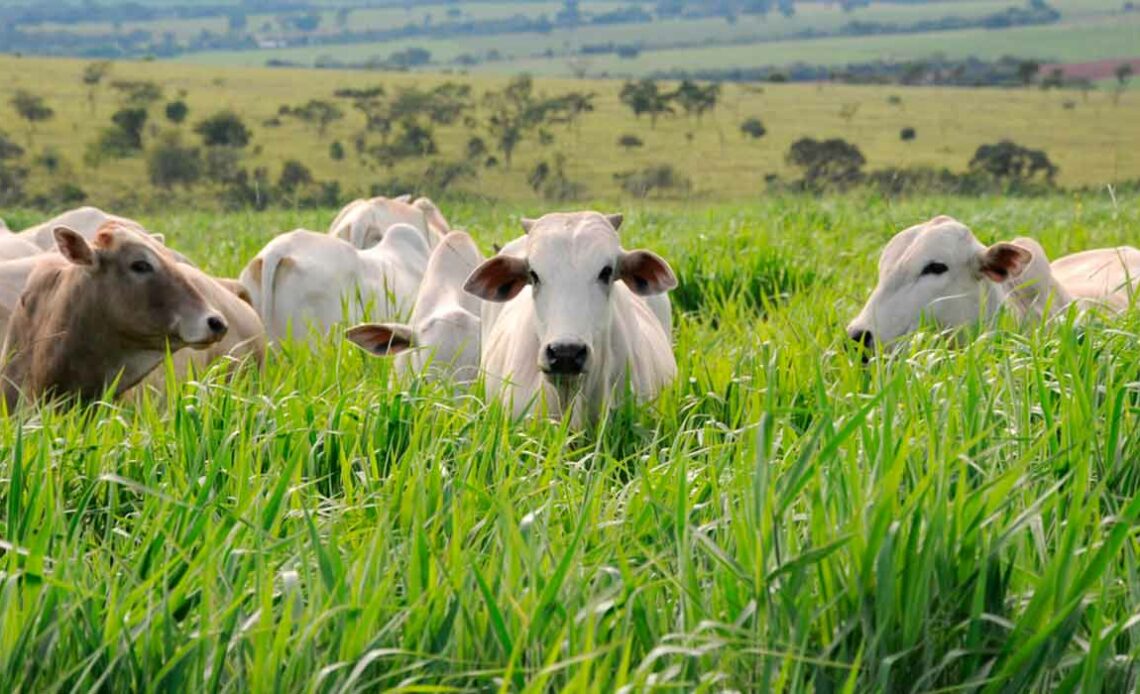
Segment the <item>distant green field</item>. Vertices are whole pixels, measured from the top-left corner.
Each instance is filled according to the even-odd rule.
[[[765,175],[796,176],[783,157],[798,137],[842,137],[856,143],[867,157],[869,169],[906,165],[936,165],[964,171],[977,146],[1007,138],[1045,150],[1060,168],[1058,181],[1065,185],[1092,185],[1140,177],[1140,91],[1127,92],[1116,105],[1108,93],[1045,92],[1038,89],[986,90],[805,85],[724,86],[717,110],[700,124],[682,117],[665,118],[652,130],[647,119],[637,120],[617,98],[621,82],[544,79],[536,87],[547,95],[582,89],[596,93],[596,111],[585,116],[577,129],[553,128],[554,144],[546,148],[526,139],[517,153],[513,170],[487,169],[459,186],[472,194],[519,200],[538,200],[525,178],[537,162],[565,154],[568,177],[584,183],[593,198],[619,195],[613,174],[667,162],[692,179],[694,198],[739,200],[762,194]],[[191,110],[190,123],[182,127],[187,140],[196,141],[189,125],[220,108],[231,108],[242,114],[254,131],[249,163],[268,167],[275,177],[285,159],[303,161],[319,180],[338,179],[349,193],[365,193],[374,182],[423,170],[424,162],[396,166],[391,173],[350,156],[340,163],[329,158],[329,144],[337,139],[347,146],[362,126],[361,117],[346,106],[347,118],[332,125],[325,138],[289,119],[280,127],[263,126],[284,105],[296,105],[313,98],[328,98],[340,87],[431,85],[446,79],[467,81],[478,95],[503,85],[507,78],[487,75],[471,77],[253,68],[219,68],[160,62],[120,62],[114,66],[111,79],[151,79],[163,84],[170,99],[185,90]],[[49,147],[59,153],[81,187],[103,197],[131,197],[145,178],[144,162],[139,158],[107,163],[95,171],[83,165],[83,153],[118,103],[108,90],[100,91],[95,116],[89,112],[80,74],[85,62],[72,60],[0,58],[0,107],[4,113],[4,129],[24,144],[29,133],[6,104],[14,91],[22,87],[43,95],[58,115],[36,129],[33,152]],[[443,159],[459,158],[469,137],[487,133],[456,125],[435,132]],[[743,139],[738,126],[748,117],[761,117],[769,133],[759,140]],[[615,145],[619,135],[632,132],[645,141],[645,147],[626,152]],[[33,174],[38,186],[48,186],[59,177],[36,167]],[[900,142],[900,128],[917,128],[915,142]],[[847,104],[858,106],[849,124],[839,114]],[[890,95],[901,96],[901,105],[887,103]],[[156,109],[155,127],[166,127]]]
[[[646,50],[634,59],[623,59],[613,55],[588,56],[589,74],[632,75],[679,69],[712,69],[802,63],[828,65],[840,65],[853,62],[914,60],[940,54],[952,58],[976,57],[990,60],[1010,55],[1060,62],[1076,62],[1140,56],[1140,12],[1125,16],[1045,26],[1016,28],[997,31],[979,29],[928,33],[779,41],[688,48],[673,50]],[[510,70],[545,75],[568,75],[571,70],[564,59],[527,59],[509,63]],[[487,62],[471,69],[501,72],[506,66]]]
[[[786,38],[810,30],[825,32],[834,31],[851,21],[908,23],[945,16],[974,17],[991,13],[1008,5],[1000,0],[965,0],[916,5],[880,4],[845,13],[838,5],[808,4],[798,7],[795,15],[787,18],[775,12],[767,16],[741,16],[731,23],[719,18],[663,20],[645,23],[593,26],[555,30],[547,34],[518,34],[487,36],[453,37],[435,40],[419,38],[374,44],[327,45],[253,51],[195,53],[182,56],[184,60],[209,64],[263,65],[270,59],[284,60],[311,65],[316,58],[326,56],[349,62],[360,62],[374,56],[384,56],[395,50],[416,46],[430,50],[434,63],[445,63],[462,54],[482,56],[493,49],[512,61],[486,63],[481,68],[502,73],[537,65],[536,74],[570,74],[565,64],[569,54],[583,46],[609,43],[647,47],[664,46],[736,43],[752,44]],[[548,51],[555,53],[554,59],[534,61],[528,58]],[[637,61],[619,61],[622,66],[637,67]],[[618,61],[617,57],[609,56],[598,62]],[[586,9],[601,10],[588,3]]]

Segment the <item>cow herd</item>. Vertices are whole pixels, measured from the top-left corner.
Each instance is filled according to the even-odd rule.
[[[90,208],[73,210],[22,232],[0,231],[0,323],[4,339],[0,378],[8,410],[53,396],[94,400],[109,391],[117,396],[145,384],[159,385],[169,374],[158,367],[170,352],[178,378],[217,361],[262,363],[270,346],[283,341],[303,342],[348,323],[347,338],[371,354],[394,357],[396,372],[463,385],[483,379],[489,397],[499,397],[516,416],[536,411],[578,422],[590,422],[617,397],[651,398],[676,375],[671,342],[671,307],[666,293],[678,283],[666,260],[647,250],[623,250],[619,238],[622,216],[592,212],[558,213],[523,221],[524,233],[486,260],[470,236],[451,227],[430,199],[405,197],[356,200],[340,212],[326,234],[299,229],[274,237],[244,268],[237,280],[210,277],[135,221]]]
[[[676,376],[669,292],[678,282],[667,261],[649,250],[624,250],[620,240],[621,216],[592,212],[552,213],[522,221],[523,233],[486,259],[468,234],[453,230],[434,202],[406,197],[356,200],[339,213],[326,234],[298,229],[275,237],[245,266],[237,280],[210,277],[135,221],[90,208],[77,209],[15,234],[0,223],[0,333],[4,335],[0,382],[8,410],[53,396],[92,399],[161,383],[170,373],[160,367],[169,352],[178,378],[220,361],[262,363],[270,346],[283,341],[304,341],[350,323],[346,338],[371,354],[393,357],[397,373],[464,386],[482,380],[488,397],[500,399],[516,416],[534,412],[587,424],[620,398],[651,399]],[[1129,306],[1140,275],[1140,251],[1126,247],[1085,251],[1050,262],[1041,246],[1029,238],[984,247],[963,224],[944,215],[898,233],[881,253],[878,284],[847,332],[866,354],[896,344],[924,321],[947,331],[994,314],[1005,305],[1025,318],[1047,318],[1071,306],[1119,311]]]

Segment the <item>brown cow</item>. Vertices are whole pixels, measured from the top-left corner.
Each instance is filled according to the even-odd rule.
[[[35,401],[46,396],[75,396],[86,401],[100,397],[112,383],[116,383],[116,396],[134,385],[163,360],[167,348],[176,350],[186,346],[204,348],[224,338],[228,327],[220,312],[212,308],[158,242],[135,229],[112,222],[99,229],[92,246],[78,233],[64,226],[53,230],[60,255],[45,255],[35,267],[11,319],[3,351],[0,384],[10,412],[22,398]]]

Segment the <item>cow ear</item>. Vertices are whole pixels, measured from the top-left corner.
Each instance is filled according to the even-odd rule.
[[[530,233],[530,232],[537,222],[537,219],[527,218],[521,218],[521,225],[525,233]]]
[[[405,351],[415,345],[411,327],[404,324],[386,324],[363,324],[355,326],[346,331],[347,339],[371,354],[379,356],[393,355]]]
[[[619,213],[613,214],[605,215],[606,218],[615,231],[619,230],[623,222],[624,216]]]
[[[623,253],[619,261],[619,278],[626,283],[634,293],[643,296],[659,294],[677,287],[677,280],[672,270],[666,261],[659,256],[649,251],[643,250],[635,250]]]
[[[95,253],[91,246],[81,234],[65,226],[59,226],[52,231],[58,248],[63,257],[74,264],[84,266],[93,266],[95,262]]]
[[[979,272],[989,279],[995,282],[1003,282],[1021,275],[1032,259],[1032,254],[1029,250],[1011,243],[1002,242],[994,244],[979,254]]]
[[[165,234],[161,233],[149,233],[150,237],[154,240],[161,245],[166,245]]]
[[[472,295],[491,302],[505,302],[515,297],[529,281],[529,263],[523,258],[498,255],[484,262],[471,273],[464,285],[464,290]]]
[[[412,197],[410,193],[406,193],[392,198],[393,201],[403,203],[411,203]]]

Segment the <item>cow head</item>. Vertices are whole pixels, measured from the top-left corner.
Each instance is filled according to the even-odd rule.
[[[950,217],[941,216],[898,233],[888,244],[880,257],[878,283],[861,312],[847,327],[848,336],[866,348],[890,344],[916,329],[923,318],[940,329],[952,329],[991,315],[998,309],[1005,295],[1003,284],[1019,277],[1032,259],[1032,253],[1023,247],[1009,243],[999,243],[986,247],[977,240],[968,228]]]
[[[596,353],[608,337],[612,316],[612,294],[620,281],[636,294],[644,296],[662,293],[675,287],[678,280],[665,260],[646,250],[624,251],[615,230],[621,216],[607,217],[594,212],[548,214],[537,220],[523,220],[527,234],[522,255],[499,255],[484,262],[471,275],[464,286],[467,291],[487,301],[502,302],[511,300],[527,287],[532,294],[539,345],[536,365],[549,378],[572,378],[590,371]]]
[[[111,221],[100,228],[91,244],[79,233],[65,226],[56,227],[53,232],[59,251],[66,260],[86,272],[90,283],[86,294],[100,303],[100,318],[128,343],[141,348],[162,349],[169,343],[173,349],[185,346],[204,347],[220,340],[228,330],[223,315],[209,305],[183,274],[166,249],[145,233]]]

